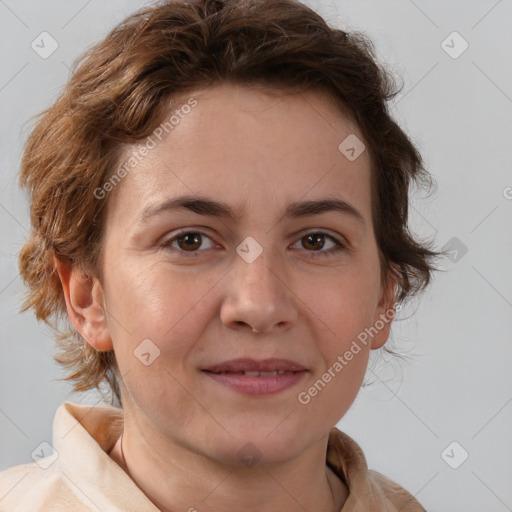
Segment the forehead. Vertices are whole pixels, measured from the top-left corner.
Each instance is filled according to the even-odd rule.
[[[174,99],[162,122],[149,138],[128,148],[124,156],[124,162],[135,156],[151,137],[154,145],[117,186],[113,208],[119,214],[135,219],[146,206],[180,195],[209,195],[232,205],[234,209],[249,204],[269,206],[273,204],[284,207],[297,200],[329,195],[358,202],[358,209],[370,214],[370,161],[368,152],[363,150],[356,159],[349,158],[352,153],[346,153],[347,146],[359,140],[358,153],[363,146],[363,138],[357,126],[337,106],[328,94],[318,91],[296,94],[273,90],[264,90],[251,87],[223,84]]]

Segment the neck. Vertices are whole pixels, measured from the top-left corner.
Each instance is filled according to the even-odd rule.
[[[318,512],[340,512],[348,494],[348,490],[341,480],[325,464],[325,452],[320,464],[314,463],[310,457],[269,469],[221,467],[212,461],[201,459],[195,454],[183,457],[182,450],[168,450],[180,455],[153,458],[151,449],[142,443],[131,444],[129,435],[123,432],[111,451],[110,456],[115,460],[161,512],[170,512],[176,510],[230,512],[234,510],[243,510],[249,512],[268,512],[278,510],[285,512],[304,512],[304,510],[314,510]]]

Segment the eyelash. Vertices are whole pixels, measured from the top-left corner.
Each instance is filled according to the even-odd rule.
[[[184,230],[179,232],[171,238],[162,243],[161,246],[164,250],[177,254],[181,257],[198,257],[202,251],[198,250],[192,251],[187,251],[175,248],[171,246],[172,243],[188,234],[195,234],[211,239],[208,235],[198,230]],[[301,236],[299,240],[309,235],[316,234],[320,234],[330,239],[335,243],[335,247],[327,251],[322,250],[316,251],[310,251],[306,250],[311,258],[328,257],[334,256],[343,251],[347,250],[347,246],[335,237],[323,231],[309,231]]]

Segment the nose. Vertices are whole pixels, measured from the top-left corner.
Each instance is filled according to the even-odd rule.
[[[271,261],[266,256],[266,250],[250,263],[237,256],[234,269],[226,276],[227,292],[221,307],[221,320],[223,324],[232,329],[261,333],[272,333],[283,332],[291,327],[295,323],[298,316],[296,304],[296,298],[283,272],[277,264],[275,260]]]

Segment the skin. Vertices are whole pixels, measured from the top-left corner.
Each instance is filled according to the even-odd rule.
[[[243,86],[223,84],[192,94],[199,104],[129,173],[109,196],[104,242],[103,282],[57,263],[70,316],[77,330],[96,350],[114,350],[118,361],[125,419],[123,448],[129,475],[161,511],[196,509],[200,511],[340,511],[349,492],[344,484],[325,464],[328,435],[353,402],[362,384],[370,350],[382,347],[389,336],[390,322],[305,406],[296,399],[327,371],[364,329],[368,328],[393,307],[394,281],[383,287],[371,212],[370,159],[367,150],[351,162],[337,148],[350,133],[364,140],[357,127],[321,91],[289,95]],[[239,357],[290,359],[309,370],[300,383],[276,395],[249,397],[215,382],[201,371],[204,367]],[[183,209],[168,211],[141,224],[137,220],[144,209],[182,194],[205,196],[246,210],[238,219],[209,217]],[[363,222],[346,213],[330,211],[301,218],[283,218],[284,209],[292,202],[327,198],[344,199],[361,213]],[[147,367],[133,353],[143,339],[151,339],[161,354]],[[254,238],[264,251],[249,264],[235,250],[248,235]],[[237,452],[249,442],[256,446],[262,458],[252,467],[245,466]],[[204,234],[198,242],[172,239],[180,228]],[[110,455],[122,465],[118,441]],[[308,240],[307,234],[326,233],[318,242]],[[346,245],[338,253],[330,235]],[[126,153],[127,158],[139,148],[131,146]],[[169,243],[181,256],[163,245]]]

